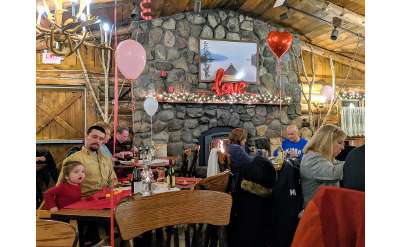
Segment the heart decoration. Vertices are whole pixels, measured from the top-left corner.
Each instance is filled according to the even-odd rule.
[[[292,44],[292,37],[291,33],[287,32],[271,31],[268,35],[266,39],[267,42],[271,50],[278,59],[279,59],[288,51]]]

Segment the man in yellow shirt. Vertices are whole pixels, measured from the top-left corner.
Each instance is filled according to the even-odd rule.
[[[63,167],[66,162],[71,161],[77,161],[83,164],[85,168],[85,173],[86,177],[81,184],[81,190],[82,196],[87,196],[93,194],[101,189],[106,186],[111,186],[112,182],[117,183],[117,178],[114,171],[111,158],[106,156],[101,152],[99,148],[103,143],[106,133],[103,127],[94,125],[90,127],[87,131],[84,145],[81,150],[71,155],[64,160],[62,166]],[[60,175],[58,179],[59,184],[64,175],[61,168]]]

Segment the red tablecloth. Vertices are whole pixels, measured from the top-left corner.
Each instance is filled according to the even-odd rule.
[[[74,203],[67,206],[64,208],[75,209],[111,209],[110,190],[102,190],[87,198],[86,198]],[[131,195],[131,191],[132,190],[129,189],[125,190],[120,190],[114,191],[113,202],[114,200],[114,207],[124,198],[125,198]]]
[[[122,182],[131,181],[132,179],[132,174],[128,174],[128,176],[124,178],[118,178],[118,182]]]
[[[196,184],[200,179],[193,177],[176,177],[176,187],[181,188],[191,188],[195,186]]]

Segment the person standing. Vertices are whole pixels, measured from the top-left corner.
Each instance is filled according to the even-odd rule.
[[[80,162],[84,166],[86,178],[81,184],[82,196],[88,196],[93,194],[105,187],[117,182],[117,179],[112,164],[112,160],[101,152],[100,149],[106,135],[104,128],[95,125],[88,128],[84,141],[84,145],[81,150],[64,159],[57,184],[60,184],[65,176],[63,167],[70,161],[75,161]]]
[[[295,158],[302,159],[304,153],[303,150],[307,143],[307,140],[301,137],[300,138],[300,133],[296,125],[289,125],[287,128],[287,137],[282,143],[282,148],[288,157],[293,159]],[[274,156],[278,156],[278,150],[274,150]]]
[[[339,187],[339,182],[343,176],[343,166],[344,162],[338,161],[334,158],[344,149],[344,143],[346,136],[343,130],[336,126],[335,125],[327,124],[318,129],[317,131],[305,148],[303,158],[300,164],[300,171],[301,183],[304,201],[304,208],[305,208],[314,195],[320,185],[329,185]]]

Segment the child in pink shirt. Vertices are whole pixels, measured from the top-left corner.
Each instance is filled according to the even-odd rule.
[[[84,167],[80,162],[75,161],[71,161],[64,164],[63,173],[65,176],[60,184],[50,189],[44,193],[44,202],[45,200],[44,208],[53,212],[54,212],[81,199],[81,192],[80,183],[84,180],[85,176],[85,172]]]

